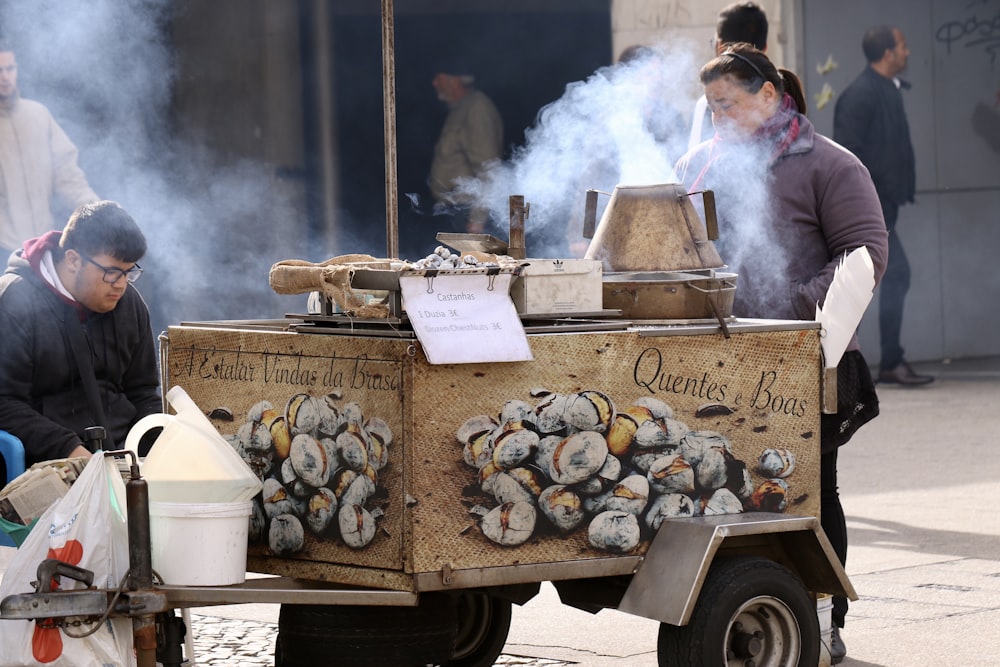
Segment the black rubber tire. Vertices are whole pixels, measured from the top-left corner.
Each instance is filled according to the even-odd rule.
[[[457,593],[458,619],[458,631],[453,655],[445,667],[493,667],[501,654],[507,638],[512,616],[512,603],[490,595],[483,591],[467,590]]]
[[[658,664],[662,667],[726,667],[743,666],[751,657],[756,667],[814,667],[818,664],[820,648],[819,624],[814,601],[797,575],[782,565],[765,558],[741,556],[718,560],[712,567],[707,577],[690,621],[686,626],[661,624],[658,637]],[[760,633],[756,638],[750,635],[755,631]]]
[[[444,664],[453,654],[458,623],[455,598],[444,594],[423,594],[417,607],[379,606],[281,605],[275,654],[275,667],[424,667],[430,664]]]

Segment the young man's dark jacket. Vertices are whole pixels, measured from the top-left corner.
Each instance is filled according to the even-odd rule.
[[[113,311],[95,314],[59,293],[41,277],[39,266],[45,251],[57,246],[61,233],[54,231],[26,243],[24,249],[11,255],[5,273],[0,278],[0,428],[16,435],[25,445],[26,463],[65,457],[81,442],[82,430],[97,423],[89,406],[68,335],[68,327],[84,327],[108,430],[107,448],[123,445],[128,430],[139,418],[163,410],[159,391],[156,353],[148,310],[138,291],[130,284]]]

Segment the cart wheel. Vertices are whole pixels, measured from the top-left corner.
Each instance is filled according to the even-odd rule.
[[[734,667],[753,663],[757,667],[815,667],[819,659],[819,625],[815,603],[799,578],[787,568],[771,560],[757,557],[736,557],[717,561],[712,567],[706,579],[689,624],[685,626],[661,624],[658,639],[658,662],[659,666]]]
[[[512,606],[509,601],[500,599],[482,591],[469,590],[458,593],[458,631],[454,652],[451,659],[446,663],[447,667],[493,667],[506,642],[511,622]]]
[[[312,605],[281,605],[275,654],[275,667],[424,667],[429,664],[444,664],[453,653],[458,622],[454,597],[442,594],[423,594],[417,607]]]

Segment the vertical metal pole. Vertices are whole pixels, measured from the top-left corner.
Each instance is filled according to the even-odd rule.
[[[153,584],[149,514],[148,484],[139,474],[138,463],[133,460],[130,478],[126,484],[126,497],[128,513],[129,557],[131,578],[130,589],[139,591],[152,590]],[[138,667],[155,667],[157,643],[156,639],[155,614],[133,616],[132,622],[134,642]]]
[[[509,232],[508,255],[513,258],[518,259],[524,259],[526,254],[524,231],[525,223],[526,209],[523,195],[511,195],[509,198]]]
[[[393,0],[382,0],[383,82],[384,112],[385,178],[386,220],[386,242],[387,258],[397,258],[399,253],[397,178],[396,125],[394,30]]]
[[[316,70],[317,108],[320,147],[319,154],[321,190],[323,194],[322,201],[322,226],[325,237],[322,241],[325,248],[336,248],[339,240],[335,212],[339,202],[339,169],[335,128],[337,122],[334,101],[334,72],[331,62],[332,48],[328,0],[312,0],[313,40],[316,46],[313,64]]]

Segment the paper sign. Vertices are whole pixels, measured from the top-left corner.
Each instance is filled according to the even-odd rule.
[[[485,272],[463,272],[420,275],[401,275],[399,279],[405,310],[430,364],[526,361],[533,358],[522,324],[509,295],[509,287],[514,275],[510,273],[489,274]]]

